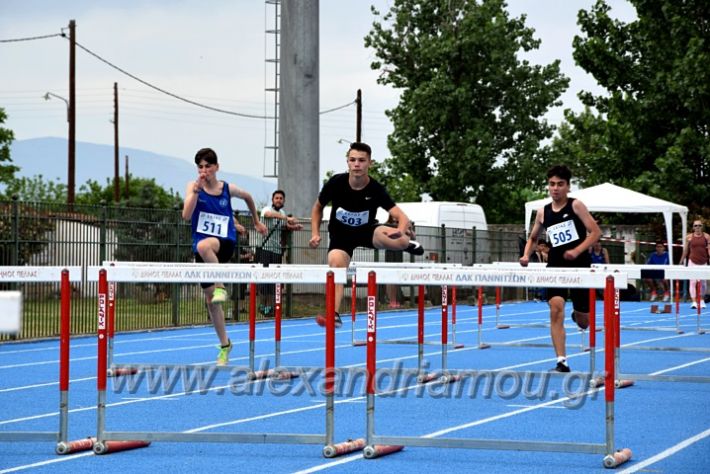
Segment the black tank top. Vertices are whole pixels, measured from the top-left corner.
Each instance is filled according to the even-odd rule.
[[[586,226],[576,214],[572,208],[574,198],[569,198],[566,204],[563,208],[556,212],[552,210],[552,203],[548,204],[544,207],[543,226],[548,231],[548,238],[551,246],[548,257],[548,267],[589,267],[591,264],[591,258],[586,248],[575,260],[565,260],[564,255],[565,251],[575,248],[586,238],[587,234]]]

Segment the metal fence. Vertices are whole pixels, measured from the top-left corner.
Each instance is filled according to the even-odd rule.
[[[181,209],[155,209],[75,205],[70,208],[63,204],[33,203],[0,201],[0,265],[98,265],[107,260],[154,262],[189,262],[193,260],[190,223],[181,219]],[[426,248],[425,256],[415,257],[405,253],[360,249],[355,250],[353,261],[419,261],[470,264],[497,261],[516,261],[519,255],[522,233],[513,231],[417,227],[417,238]],[[200,285],[124,284],[117,289],[116,322],[118,332],[209,323]],[[30,283],[22,284],[0,282],[0,289],[20,289],[24,295],[22,332],[14,336],[0,335],[0,340],[54,337],[59,335],[59,284]],[[309,248],[310,223],[305,222],[303,231],[292,232],[280,231],[284,249],[283,262],[295,264],[325,264],[328,248],[326,224],[319,230],[324,238],[318,250]],[[72,334],[89,334],[96,332],[97,292],[96,283],[79,283],[72,286]],[[322,310],[324,287],[317,285],[287,285],[283,312],[286,317],[310,316]],[[264,238],[254,231],[248,215],[237,218],[249,231],[240,240],[232,262],[253,262]],[[232,299],[224,306],[227,319],[244,322],[248,316],[248,285],[231,285],[228,289]],[[405,304],[414,304],[412,288],[399,289]],[[440,302],[440,289],[432,288],[427,293],[432,305]],[[343,313],[351,311],[351,291],[347,288],[342,307]],[[364,310],[365,286],[358,290],[358,311]],[[505,289],[503,298],[520,298],[521,294],[512,289]],[[459,300],[473,296],[459,293]],[[270,304],[261,297],[258,304]]]

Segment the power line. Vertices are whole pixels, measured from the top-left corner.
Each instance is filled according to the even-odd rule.
[[[39,36],[19,38],[5,39],[0,40],[0,43],[6,43],[17,42],[30,41],[50,38],[60,36],[64,36],[64,33],[58,33],[54,34],[42,35]]]
[[[251,118],[264,120],[274,118],[274,116],[247,114],[223,109],[200,103],[190,99],[183,97],[154,85],[125,70],[106,59],[79,43],[75,41],[75,44],[84,51],[110,67],[131,78],[159,92],[189,104],[216,112],[246,118]],[[65,33],[60,33],[30,37],[6,39],[0,41],[0,43],[5,43],[27,41],[58,37],[62,37],[68,39]],[[319,112],[322,115],[337,111],[350,106],[356,103],[356,101],[352,101],[343,105]]]
[[[77,46],[97,59],[127,76],[157,91],[187,103],[216,112],[247,118],[264,119],[273,119],[273,116],[247,114],[223,109],[211,106],[194,101],[165,90],[146,81],[126,71],[100,56],[79,43],[75,42]],[[336,111],[357,103],[354,100],[346,104],[320,112],[321,115]]]

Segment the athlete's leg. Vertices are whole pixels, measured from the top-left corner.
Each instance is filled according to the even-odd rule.
[[[223,309],[221,304],[211,302],[216,287],[224,289],[224,283],[217,283],[203,289],[207,305],[207,309],[210,315],[214,328],[222,346],[226,346],[229,342],[229,339],[226,330],[225,318]],[[220,242],[217,238],[209,237],[198,242],[197,247],[198,254],[204,262],[214,264],[219,263],[218,255],[220,248]]]
[[[566,357],[566,338],[564,326],[564,315],[565,299],[560,296],[554,296],[548,301],[550,309],[550,330],[553,346],[557,357]]]
[[[338,268],[348,268],[350,261],[350,256],[346,251],[338,249],[331,249],[328,253],[328,263],[329,267]],[[344,289],[343,284],[335,284],[335,310],[338,314],[340,311],[340,305],[342,300]]]

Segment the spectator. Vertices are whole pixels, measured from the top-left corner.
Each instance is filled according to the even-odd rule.
[[[607,249],[602,247],[601,243],[599,240],[593,244],[593,246],[589,249],[590,253],[592,264],[609,264],[610,262],[609,255]]]
[[[650,291],[650,301],[653,302],[658,298],[658,293],[662,290],[663,298],[664,303],[670,301],[669,284],[667,279],[648,278],[643,279]],[[646,263],[650,265],[670,265],[669,256],[662,241],[655,244],[655,252],[649,256]]]
[[[299,223],[297,219],[287,214],[283,208],[285,203],[285,192],[282,190],[277,190],[272,193],[272,201],[271,205],[264,207],[261,212],[261,219],[269,226],[269,231],[264,240],[260,248],[257,249],[257,261],[266,267],[270,264],[280,264],[283,260],[283,248],[282,235],[283,231],[301,230],[304,227]],[[272,316],[274,302],[275,288],[274,284],[259,285],[258,293],[262,298],[263,303],[259,305],[259,311],[266,316]]]
[[[710,258],[710,235],[703,231],[703,224],[701,219],[695,219],[692,226],[693,231],[689,234],[686,237],[683,253],[681,258],[681,262],[690,267],[707,265]],[[691,307],[696,310],[699,298],[701,308],[705,308],[706,304],[704,300],[704,296],[706,291],[706,280],[691,280],[689,283],[692,302]],[[700,295],[697,294],[697,290],[698,282],[700,282]]]

